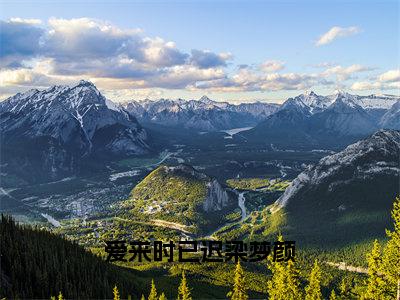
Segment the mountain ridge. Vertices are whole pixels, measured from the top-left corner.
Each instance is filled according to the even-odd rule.
[[[302,242],[325,247],[329,245],[336,247],[342,243],[346,245],[380,237],[386,228],[390,228],[390,212],[394,199],[399,192],[400,166],[400,131],[394,130],[380,130],[370,136],[351,145],[338,153],[324,157],[317,164],[310,166],[296,177],[285,191],[269,209],[271,214],[285,216],[285,221],[280,224],[282,231],[294,238],[303,240]]]
[[[144,154],[150,150],[147,144],[147,133],[137,121],[134,116],[106,99],[91,82],[81,80],[76,86],[54,86],[43,91],[33,90],[15,95],[0,103],[0,113],[1,119],[0,128],[2,136],[3,155],[4,159],[25,174],[30,173],[21,169],[18,160],[30,163],[43,162],[35,167],[29,167],[30,170],[37,169],[47,172],[50,177],[54,179],[72,172],[77,169],[80,161],[88,157],[114,155],[119,156]],[[16,152],[15,148],[20,148]]]
[[[318,96],[313,92],[309,92],[287,100],[282,105],[275,113],[269,116],[252,129],[243,134],[257,143],[265,143],[265,141],[285,147],[306,147],[308,148],[317,146],[328,147],[341,147],[346,146],[351,143],[372,133],[383,126],[382,118],[386,114],[385,119],[395,118],[396,112],[388,113],[388,111],[396,110],[396,104],[400,100],[394,96],[378,96],[374,95],[366,96],[359,96],[339,91],[336,94],[328,96]],[[395,121],[386,121],[390,129],[400,129]],[[380,100],[384,102],[383,105],[373,105],[366,100],[372,100],[376,102]],[[388,104],[392,104],[391,108]]]

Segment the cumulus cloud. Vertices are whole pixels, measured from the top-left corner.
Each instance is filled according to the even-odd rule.
[[[29,59],[32,57],[40,54],[41,47],[40,42],[44,33],[44,29],[31,22],[27,22],[21,19],[12,19],[8,22],[0,21],[0,44],[1,42],[0,55],[1,61],[0,66],[3,67],[19,64],[22,59]]]
[[[265,72],[269,73],[278,71],[284,69],[284,63],[280,61],[272,60],[268,60],[261,64],[260,69],[264,71]]]
[[[49,19],[49,29],[43,51],[45,55],[52,57],[58,62],[62,63],[73,60],[112,59],[119,57],[134,60],[138,64],[147,64],[155,68],[171,66],[184,64],[188,55],[179,50],[173,42],[169,42],[157,37],[156,38],[144,37],[140,29],[133,29],[123,30],[106,22],[102,21],[85,18],[66,20],[66,19]]]
[[[199,67],[200,68],[211,68],[216,67],[227,66],[227,61],[231,59],[232,59],[232,55],[229,53],[223,53],[217,54],[212,52],[208,50],[198,50],[195,49],[191,50],[191,57],[190,59],[192,64]]]
[[[345,67],[338,65],[331,67],[327,68],[323,73],[322,71],[322,75],[325,76],[335,75],[339,81],[344,81],[350,79],[354,74],[362,72],[366,72],[369,71],[374,70],[374,68],[363,66],[358,64],[354,64],[347,67]]]
[[[354,82],[351,87],[352,90],[369,90],[378,89],[382,90],[399,89],[400,87],[400,70],[389,70],[367,81],[362,81]]]
[[[99,78],[122,79],[136,86],[175,88],[183,88],[188,85],[192,85],[198,80],[209,80],[218,79],[225,75],[222,69],[233,56],[229,53],[223,53],[217,54],[210,51],[192,49],[191,53],[186,53],[178,48],[174,42],[166,41],[159,37],[146,37],[140,29],[122,29],[104,21],[89,18],[63,19],[51,18],[43,27],[38,20],[13,18],[7,21],[2,21],[1,42],[6,46],[1,49],[2,67],[6,69],[4,74],[18,74],[19,83],[30,81],[35,84],[35,71],[29,70],[30,64],[45,61],[48,67],[44,74],[55,77],[62,76]],[[20,72],[14,73],[12,68],[20,68]]]
[[[400,80],[400,69],[396,69],[398,70],[390,70],[378,76],[378,80],[381,82],[399,82]]]
[[[37,73],[30,69],[23,69],[9,70],[8,69],[0,71],[0,85],[4,86],[11,85],[18,85],[31,84],[37,82],[41,75]]]
[[[121,47],[133,41],[131,39],[138,39],[137,44],[141,40],[137,36],[138,30],[131,30],[125,32],[105,22],[86,18],[72,19],[57,19],[53,18],[48,21],[48,31],[45,38],[45,43],[43,49],[44,54],[57,60],[62,60],[98,58],[102,58],[116,55]]]
[[[351,89],[356,91],[367,90],[390,90],[399,89],[400,87],[400,81],[394,82],[385,83],[381,82],[362,81],[360,82],[355,82],[351,85]]]
[[[200,82],[196,85],[196,88],[203,89],[210,89],[216,91],[268,91],[291,90],[301,90],[308,89],[316,85],[329,85],[333,83],[317,74],[278,73],[268,73],[268,74],[257,72],[247,68],[241,69],[234,75],[228,78],[223,78],[215,80]]]
[[[315,44],[316,46],[320,46],[328,44],[332,42],[336,39],[338,38],[351,36],[360,33],[361,31],[358,27],[354,26],[350,27],[344,27],[334,26],[328,31],[319,37]]]
[[[166,42],[160,38],[152,39],[148,38],[144,40],[144,59],[142,62],[150,64],[157,67],[167,67],[169,66],[184,65],[189,55],[180,51],[176,47],[175,43],[171,42]]]
[[[199,69],[199,68],[192,66],[174,66],[159,76],[153,77],[149,79],[149,86],[155,86],[165,88],[171,88],[178,89],[192,86],[195,82],[220,79],[226,77],[225,73],[222,69],[218,68]]]

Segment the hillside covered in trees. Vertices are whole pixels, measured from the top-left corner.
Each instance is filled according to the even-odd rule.
[[[9,217],[2,215],[0,226],[0,251],[1,255],[0,272],[0,298],[5,297],[13,299],[42,298],[48,298],[52,295],[58,295],[61,291],[65,298],[111,298],[113,288],[116,283],[125,291],[133,296],[139,297],[142,291],[140,275],[138,271],[131,271],[105,262],[100,258],[87,251],[82,247],[50,232],[33,227],[18,225]]]

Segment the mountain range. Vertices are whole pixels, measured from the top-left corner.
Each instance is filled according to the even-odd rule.
[[[336,146],[340,148],[368,135],[381,128],[392,129],[400,129],[398,120],[400,98],[389,95],[356,96],[340,91],[333,95],[327,96],[319,96],[312,91],[287,100],[282,105],[275,113],[269,116],[252,129],[241,134],[252,141],[260,143],[272,143],[287,147],[315,147],[322,146],[327,147]]]
[[[19,93],[1,102],[0,107],[1,153],[4,166],[25,177],[29,174],[45,174],[45,179],[55,179],[82,171],[99,162],[104,166],[104,160],[111,160],[115,158],[146,154],[154,150],[149,142],[151,138],[144,128],[151,125],[160,125],[190,132],[207,131],[217,131],[234,128],[255,127],[240,134],[245,143],[252,145],[260,144],[264,147],[271,144],[291,148],[314,147],[341,148],[381,128],[400,129],[400,101],[398,97],[386,95],[359,96],[341,92],[328,96],[320,96],[311,91],[286,100],[282,105],[258,102],[235,105],[225,102],[214,101],[205,96],[197,100],[169,99],[134,101],[123,104],[116,104],[105,98],[91,82],[82,80],[75,86],[54,86],[42,91],[34,89],[24,93]]]
[[[136,116],[140,122],[144,124],[149,123],[171,126],[182,127],[190,129],[206,131],[212,131],[235,128],[239,127],[254,126],[259,122],[275,112],[279,108],[279,104],[257,102],[253,103],[243,103],[238,105],[234,105],[227,102],[220,102],[214,101],[203,95],[199,100],[188,100],[178,99],[176,100],[162,99],[154,101],[150,100],[138,101],[132,101],[124,104],[125,109]]]

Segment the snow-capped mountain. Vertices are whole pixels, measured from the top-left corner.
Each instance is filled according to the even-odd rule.
[[[264,131],[268,128],[275,128],[281,126],[280,131],[291,126],[300,120],[307,123],[306,119],[313,119],[310,117],[326,111],[339,113],[340,106],[342,110],[342,117],[337,116],[333,122],[332,115],[324,126],[329,125],[336,126],[343,121],[344,125],[336,131],[343,134],[355,135],[369,133],[376,129],[383,115],[399,98],[394,96],[386,95],[375,95],[363,96],[353,95],[339,90],[335,94],[326,96],[318,95],[311,90],[293,98],[289,98],[283,105],[259,102],[234,105],[227,102],[213,101],[205,95],[198,100],[185,100],[181,99],[173,100],[168,99],[135,101],[125,104],[125,108],[139,119],[143,123],[153,123],[171,126],[176,126],[198,130],[213,131],[238,127],[254,126],[261,123]],[[360,124],[355,127],[354,132],[350,132],[351,114],[355,113],[363,115],[355,117],[353,123],[360,119]],[[344,111],[345,106],[352,108],[352,113],[348,110]],[[345,102],[347,105],[340,105],[339,102]],[[295,124],[301,128],[303,124]]]
[[[280,105],[275,103],[269,103],[256,102],[252,103],[242,103],[237,105],[233,105],[229,106],[230,111],[235,111],[243,114],[247,114],[252,116],[256,118],[258,120],[263,120],[267,118],[267,117],[275,112],[279,109]]]
[[[324,135],[328,134],[339,137],[346,136],[358,136],[371,133],[377,129],[377,127],[370,115],[359,105],[354,102],[354,98],[350,95],[346,94],[338,94],[333,102],[329,107],[322,111],[313,115],[310,120],[312,131],[317,134],[320,133]]]
[[[188,128],[199,130],[213,131],[238,127],[253,126],[260,121],[276,111],[280,105],[276,104],[264,103],[259,102],[253,103],[246,103],[235,105],[225,102],[221,102],[210,100],[206,95],[197,100],[186,100],[180,99],[176,100],[162,99],[154,101],[150,100],[138,101],[133,101],[125,104],[125,108],[139,119],[142,123],[153,123],[171,126],[181,126]]]
[[[243,133],[243,134],[249,141],[257,143],[277,144],[284,147],[291,146],[289,147],[297,148],[303,144],[312,145],[316,144],[313,138],[308,132],[308,121],[312,114],[309,108],[299,97],[288,99],[275,113],[267,117],[267,119],[258,124],[256,127]]]
[[[383,116],[380,121],[380,125],[382,128],[389,129],[395,129],[400,130],[400,100],[398,100]]]
[[[71,87],[65,86],[54,86],[43,91],[33,90],[11,97],[0,103],[0,113],[1,119],[0,128],[2,136],[2,146],[10,150],[5,157],[11,161],[18,159],[28,159],[34,161],[42,161],[44,167],[56,178],[59,170],[72,171],[82,158],[97,155],[127,155],[144,153],[148,151],[146,132],[142,128],[134,117],[122,108],[116,105],[102,96],[95,86],[87,81],[81,81],[76,85]],[[13,146],[21,147],[27,151],[12,152]]]
[[[381,119],[386,112],[389,104],[399,101],[395,96],[381,95],[359,96],[340,91],[328,96],[320,96],[311,91],[285,101],[279,109],[273,114],[269,116],[252,130],[247,131],[243,134],[259,141],[267,141],[280,144],[287,146],[296,141],[296,146],[303,140],[303,144],[310,146],[317,144],[324,146],[341,146],[346,145],[373,132],[379,128],[385,128],[384,123]],[[394,111],[388,112],[384,120],[390,119],[392,123],[397,121],[391,119],[397,109],[393,108]],[[386,122],[388,128],[398,128]]]
[[[373,95],[363,96],[356,96],[356,98],[355,102],[359,105],[365,109],[390,109],[399,99],[399,97],[397,96],[381,94],[371,94]]]
[[[344,98],[351,101],[366,110],[373,110],[378,109],[387,110],[400,98],[392,95],[376,94],[372,94],[367,96],[353,95],[349,93],[343,91],[338,90],[334,94],[326,96],[317,95],[314,91],[308,91],[294,98],[301,101],[310,108],[310,113],[315,113],[320,112],[324,110],[334,103],[338,98]]]
[[[296,201],[307,201],[307,195],[311,196],[313,192],[318,191],[325,194],[332,193],[336,190],[360,182],[364,184],[371,180],[378,182],[377,177],[381,176],[392,178],[390,181],[393,185],[392,189],[397,190],[400,173],[399,157],[400,153],[400,131],[390,130],[380,130],[364,140],[359,141],[349,146],[341,152],[324,157],[315,166],[311,166],[303,172],[299,174],[276,203],[281,207],[285,207]],[[333,203],[330,208],[335,208]],[[337,199],[339,202],[344,199]]]
[[[327,96],[322,96],[318,95],[312,91],[309,91],[294,98],[297,101],[304,103],[309,109],[310,113],[316,113],[321,111],[327,108],[333,102],[331,98]]]

